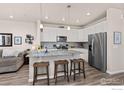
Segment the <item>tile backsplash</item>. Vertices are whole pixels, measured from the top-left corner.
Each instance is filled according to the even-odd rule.
[[[43,48],[45,48],[46,47],[50,49],[55,49],[54,45],[61,45],[65,46],[68,45],[68,48],[83,48],[88,49],[88,42],[41,42],[42,49]]]

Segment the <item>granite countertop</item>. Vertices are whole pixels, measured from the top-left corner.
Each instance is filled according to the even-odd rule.
[[[32,51],[29,55],[29,57],[44,57],[57,56],[70,56],[78,54],[81,54],[81,52],[73,50],[55,50],[51,51],[47,51],[49,52],[41,51]]]

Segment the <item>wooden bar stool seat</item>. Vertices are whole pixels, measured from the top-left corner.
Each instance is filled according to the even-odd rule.
[[[80,76],[80,73],[83,73],[85,79],[86,78],[85,74],[85,70],[84,63],[85,62],[84,59],[78,58],[80,59],[71,59],[70,62],[71,60],[70,73],[70,77],[73,71],[74,75],[73,79],[75,80],[76,74],[79,74]],[[81,63],[83,67],[81,69]],[[76,65],[78,65],[78,67],[76,69]],[[75,72],[78,70],[78,73]],[[72,66],[73,66],[73,67],[72,68]]]
[[[66,60],[57,60],[59,61],[55,61],[54,64],[55,64],[54,66],[55,68],[54,69],[54,73],[55,85],[57,83],[57,79],[58,77],[57,73],[65,72],[64,73],[64,77],[67,77],[67,81],[69,82],[68,69],[68,61]],[[58,67],[59,66],[64,66],[63,70],[59,70]]]
[[[42,67],[50,65],[49,64],[49,62],[36,62],[38,63],[34,63],[33,66],[36,67]]]
[[[37,76],[42,75],[47,75],[47,83],[49,86],[49,62],[37,62],[33,64],[34,70],[33,84],[34,86],[35,84],[35,83],[37,80]],[[42,68],[45,67],[46,69],[46,73],[39,74],[37,73],[38,69],[36,68]]]

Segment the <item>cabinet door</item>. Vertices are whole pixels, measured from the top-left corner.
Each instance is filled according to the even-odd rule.
[[[42,33],[41,41],[48,42],[56,42],[56,31],[55,31],[51,29],[44,29]]]
[[[68,31],[65,29],[58,29],[58,31],[56,31],[58,37],[59,36],[68,36]]]
[[[41,32],[41,41],[46,42],[56,42],[56,37],[59,36],[68,36],[68,31],[66,29],[58,28],[44,28],[43,32]]]
[[[79,42],[78,33],[78,31],[76,30],[71,30],[69,31],[68,32],[68,36],[67,41],[70,42]]]
[[[79,30],[78,33],[79,38],[79,42],[84,42],[85,40],[85,29],[81,29],[83,30]]]
[[[78,32],[79,36],[78,34],[79,38],[79,41],[82,42],[88,42],[88,35],[92,33],[92,32],[91,28],[86,28],[79,30],[79,34]]]
[[[84,33],[84,38],[83,38],[85,42],[88,42],[88,35],[90,34],[90,30],[87,28],[85,28]]]
[[[105,32],[106,22],[104,21],[95,25],[95,29],[96,33]]]
[[[105,32],[106,25],[106,21],[104,21],[93,25],[89,27],[88,27],[90,31],[93,31],[89,33],[93,34],[96,33]]]
[[[78,31],[79,33],[78,37],[79,35],[79,41],[83,42],[81,41],[86,42],[88,42],[88,35],[91,34],[102,32],[106,32],[107,26],[106,25],[106,21],[105,21],[98,23],[94,25],[92,25],[86,28],[82,29]]]

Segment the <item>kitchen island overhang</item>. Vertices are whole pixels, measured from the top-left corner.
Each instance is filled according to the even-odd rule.
[[[70,59],[73,59],[80,58],[80,54],[82,54],[81,52],[72,50],[56,50],[52,51],[47,51],[49,52],[41,51],[32,51],[29,55],[29,82],[32,82],[33,80],[33,75],[34,71],[33,64],[36,62],[49,61],[49,76],[51,79],[54,78],[54,61],[59,60],[68,60],[69,62],[68,68],[69,68],[68,70],[70,71]],[[44,73],[45,71],[45,69],[43,68],[39,68],[38,71],[38,73]],[[47,77],[45,76],[40,76],[42,77],[38,77],[38,79],[42,79]],[[62,67],[58,68],[61,69],[62,69]],[[64,74],[59,74],[62,75]]]

